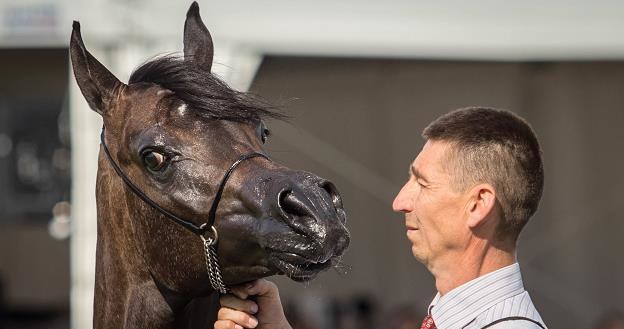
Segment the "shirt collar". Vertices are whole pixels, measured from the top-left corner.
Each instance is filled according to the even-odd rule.
[[[481,313],[503,300],[517,295],[524,292],[522,279],[518,263],[513,264],[502,268],[470,281],[452,290],[443,296],[438,293],[430,305],[428,310],[438,328],[443,329],[461,328],[473,320]]]

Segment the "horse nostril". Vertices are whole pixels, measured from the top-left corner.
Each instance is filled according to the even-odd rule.
[[[288,190],[282,190],[278,193],[277,202],[277,207],[280,211],[283,216],[287,218],[289,218],[289,216],[285,210],[286,201],[285,200],[287,196],[292,192]]]
[[[301,217],[310,215],[308,210],[294,194],[292,190],[285,189],[278,193],[278,207],[282,213],[285,218]]]
[[[343,209],[343,206],[342,199],[334,184],[328,181],[324,181],[319,184],[320,187],[328,193],[336,210],[341,209]]]

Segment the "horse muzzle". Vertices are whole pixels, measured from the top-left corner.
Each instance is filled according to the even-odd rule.
[[[263,245],[269,256],[269,261],[279,273],[282,273],[297,281],[304,281],[312,279],[320,272],[333,266],[348,247],[350,236],[346,226],[346,214],[344,210],[341,197],[333,183],[308,173],[301,173],[297,175],[290,175],[276,184],[272,184],[271,203],[274,223],[269,231]]]

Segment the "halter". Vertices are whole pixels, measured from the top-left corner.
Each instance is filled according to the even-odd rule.
[[[262,157],[269,160],[267,155],[256,152],[242,155],[232,164],[224,175],[221,181],[208,215],[208,220],[199,226],[188,220],[184,219],[165,209],[160,206],[136,186],[132,182],[123,172],[116,162],[114,161],[106,144],[104,136],[105,127],[103,126],[101,136],[101,143],[108,159],[114,170],[122,179],[128,188],[143,201],[162,214],[168,219],[197,235],[202,239],[206,263],[207,270],[212,288],[223,294],[227,293],[228,289],[223,282],[215,247],[218,241],[218,233],[214,225],[216,217],[216,212],[226,184],[231,174],[241,162],[256,157]]]

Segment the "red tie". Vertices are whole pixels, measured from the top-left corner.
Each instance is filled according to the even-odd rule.
[[[437,328],[431,315],[427,315],[424,319],[420,328],[421,329],[435,329]]]

